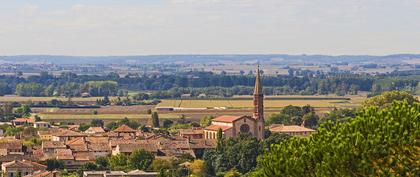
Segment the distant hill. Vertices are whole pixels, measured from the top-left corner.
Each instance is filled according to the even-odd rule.
[[[402,63],[403,60],[416,59],[420,59],[420,54],[401,54],[381,56],[361,55],[343,55],[339,56],[319,55],[298,55],[276,54],[271,54],[269,55],[162,55],[128,56],[65,56],[43,55],[27,55],[5,56],[0,56],[0,63],[43,63],[66,64],[126,64],[167,63],[203,63],[238,62],[251,62],[255,63],[257,61],[264,63],[283,63],[283,64],[304,62],[307,63],[338,63],[342,62],[351,63]]]

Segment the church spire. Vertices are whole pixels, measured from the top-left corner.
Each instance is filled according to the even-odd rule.
[[[257,69],[255,85],[254,91],[253,98],[254,114],[253,115],[255,119],[263,120],[264,118],[264,108],[263,101],[264,97],[262,91],[262,87],[261,82],[259,64],[257,68]]]
[[[257,95],[262,94],[262,88],[260,78],[260,73],[259,64],[257,67],[256,73],[257,71],[256,75],[256,79],[254,91],[254,95],[259,94]]]

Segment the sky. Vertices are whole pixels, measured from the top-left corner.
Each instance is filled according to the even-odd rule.
[[[420,53],[420,0],[25,0],[0,0],[0,55],[29,55],[33,54],[94,56],[101,55],[146,55],[169,54],[315,54],[338,55],[381,55],[401,53]]]

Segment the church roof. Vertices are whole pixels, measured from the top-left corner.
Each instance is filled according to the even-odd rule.
[[[216,122],[224,122],[231,123],[235,121],[244,117],[245,116],[220,116],[215,118],[211,121]]]
[[[227,126],[215,125],[211,125],[207,127],[206,126],[205,130],[218,131],[220,129],[222,129],[222,131],[225,131],[232,128],[231,126]]]

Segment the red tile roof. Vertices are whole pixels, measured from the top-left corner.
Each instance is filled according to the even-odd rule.
[[[211,125],[207,127],[206,126],[205,130],[218,131],[220,129],[222,129],[222,131],[225,131],[232,128],[231,126],[227,126],[215,125]]]
[[[277,124],[270,126],[269,130],[272,132],[288,133],[291,132],[315,132],[315,130],[303,127],[304,126],[292,125],[288,125]]]
[[[131,132],[129,133],[133,132],[137,132],[137,130],[135,130],[124,124],[122,125],[116,129],[112,131],[114,132],[118,132],[122,133]]]
[[[220,122],[224,122],[231,123],[235,121],[244,117],[245,116],[220,116],[216,118],[211,121]]]
[[[23,123],[27,122],[30,123],[34,123],[34,120],[29,118],[17,118],[11,121],[14,122],[25,122]]]

